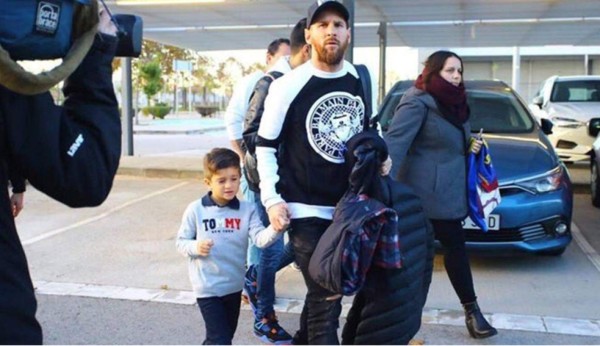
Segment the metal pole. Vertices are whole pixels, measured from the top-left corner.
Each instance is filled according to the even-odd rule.
[[[192,85],[188,86],[188,91],[187,95],[188,101],[188,111],[191,112],[192,110],[192,93],[191,86]]]
[[[121,97],[122,101],[121,106],[122,138],[122,155],[127,156],[133,156],[134,152],[133,147],[133,117],[132,82],[132,58],[122,58],[121,64],[122,66],[122,88]]]
[[[350,43],[346,52],[345,59],[353,64],[353,54],[355,43],[355,14],[354,7],[355,9],[355,0],[343,0],[342,3],[348,10],[350,16],[349,17],[351,37]]]
[[[512,87],[518,94],[520,87],[520,48],[515,46],[513,49],[512,71]]]
[[[386,75],[385,77],[386,63],[386,59],[387,37],[387,22],[380,22],[378,31],[379,39],[380,56],[379,67],[379,83],[378,104],[381,104],[385,95]]]
[[[174,105],[173,107],[174,111],[174,115],[177,115],[178,111],[178,99],[177,95],[178,91],[178,84],[179,76],[177,75],[176,77],[174,89]]]
[[[584,56],[584,73],[585,75],[589,75],[591,74],[590,63],[589,56],[590,55],[586,54]]]

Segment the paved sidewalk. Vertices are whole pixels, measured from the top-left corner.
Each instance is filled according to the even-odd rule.
[[[134,124],[133,128],[134,134],[201,134],[213,131],[217,131],[225,129],[223,118],[223,112],[219,112],[210,117],[205,117],[201,116],[197,113],[187,112],[182,112],[177,114],[169,114],[163,119],[153,119],[147,116],[138,115],[137,124],[134,119]]]
[[[191,304],[174,304],[114,299],[103,299],[90,297],[62,296],[42,294],[37,296],[40,303],[38,317],[44,328],[44,343],[49,344],[96,344],[100,345],[117,344],[121,345],[128,344],[174,345],[199,344],[204,340],[204,325],[197,307]],[[464,325],[436,324],[425,322],[416,337],[425,341],[425,345],[543,345],[558,344],[569,345],[600,344],[600,337],[556,333],[501,329],[498,335],[489,339],[477,340],[469,337]],[[252,316],[248,308],[241,311],[238,327],[233,342],[237,345],[261,343],[252,333]],[[278,316],[281,324],[293,333],[298,326],[298,314],[280,312]],[[343,326],[345,319],[341,317],[339,326]]]
[[[202,161],[195,157],[156,156],[122,156],[118,172],[118,174],[124,175],[148,177],[153,178],[166,178],[189,179],[198,179],[202,177]]]
[[[153,303],[195,307],[196,301],[193,291],[185,291],[166,289],[154,289],[85,284],[54,283],[38,281],[34,283],[37,295],[48,296],[78,297],[104,299],[142,303]],[[578,319],[547,316],[540,316],[502,313],[489,313],[484,311],[485,316],[496,328],[500,329],[502,334],[508,331],[523,331],[536,333],[538,341],[545,345],[550,338],[561,335],[567,338],[582,337],[592,337],[588,340],[600,343],[600,320]],[[462,334],[467,334],[464,325],[464,314],[462,310],[451,310],[430,308],[426,307],[423,312],[422,321],[424,325],[458,327]],[[278,315],[287,314],[297,315],[290,324],[296,326],[298,317],[303,309],[304,300],[296,298],[282,298],[278,297],[274,307]],[[351,307],[353,297],[345,297],[342,302],[341,326]],[[277,284],[282,291],[287,291],[294,283],[278,279]],[[436,344],[446,344],[447,340],[436,335],[436,340],[427,340]],[[485,344],[496,344],[499,340],[496,338],[488,340]],[[242,318],[240,324],[252,320],[249,318]],[[250,307],[246,305],[242,305],[243,310],[249,311]],[[245,339],[244,343],[252,340]]]
[[[139,155],[140,149],[134,143],[134,150],[135,156],[122,156],[118,172],[119,175],[139,176],[155,178],[197,179],[202,177],[202,157],[211,148],[203,142],[204,135],[214,136],[215,134],[225,136],[225,127],[222,111],[211,117],[203,117],[195,113],[179,113],[175,115],[170,114],[164,119],[153,119],[139,114],[137,121],[133,127],[135,143],[137,138],[156,138],[156,143],[151,147],[142,149],[143,154]],[[168,146],[170,142],[174,143],[181,142],[197,142],[198,146],[191,150],[181,151],[178,145]],[[228,145],[226,138],[223,142]]]
[[[202,176],[201,158],[207,150],[200,149],[183,153],[166,153],[137,156],[122,156],[118,174],[160,178],[196,179]],[[213,117],[202,117],[195,113],[180,113],[176,115],[169,115],[164,119],[153,119],[143,116],[138,116],[139,124],[134,125],[134,135],[173,135],[190,136],[201,143],[203,134],[222,133],[222,136],[226,136],[222,111]],[[588,192],[590,175],[588,166],[584,164],[568,165],[576,192]]]
[[[183,156],[158,155],[156,156],[122,156],[118,174],[126,175],[161,178],[170,178],[193,179],[202,178],[202,168],[198,156],[191,156],[187,157]],[[568,167],[574,187],[575,193],[588,193],[590,174],[587,166],[581,165]]]

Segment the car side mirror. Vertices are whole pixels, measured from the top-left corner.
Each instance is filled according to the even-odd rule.
[[[541,121],[541,128],[544,134],[548,135],[552,134],[553,123],[549,120],[545,118],[542,118]]]
[[[532,101],[533,104],[538,106],[541,110],[543,103],[543,97],[541,96],[537,96],[533,98]]]
[[[588,134],[593,137],[597,137],[600,132],[600,118],[593,118],[589,121],[588,126]]]

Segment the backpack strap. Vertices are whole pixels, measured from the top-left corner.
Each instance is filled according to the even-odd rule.
[[[354,65],[360,79],[364,93],[365,100],[363,100],[365,105],[365,112],[369,120],[365,122],[364,130],[367,130],[370,126],[371,117],[372,113],[372,93],[371,80],[369,72],[366,66],[361,64]]]
[[[265,76],[267,76],[271,78],[271,81],[275,81],[274,80],[279,78],[279,77],[283,76],[283,73],[278,71],[270,71],[265,74]]]

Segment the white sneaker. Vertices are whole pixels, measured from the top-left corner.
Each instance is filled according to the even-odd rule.
[[[301,271],[300,267],[299,266],[296,262],[292,262],[290,265],[291,268],[299,272]]]

